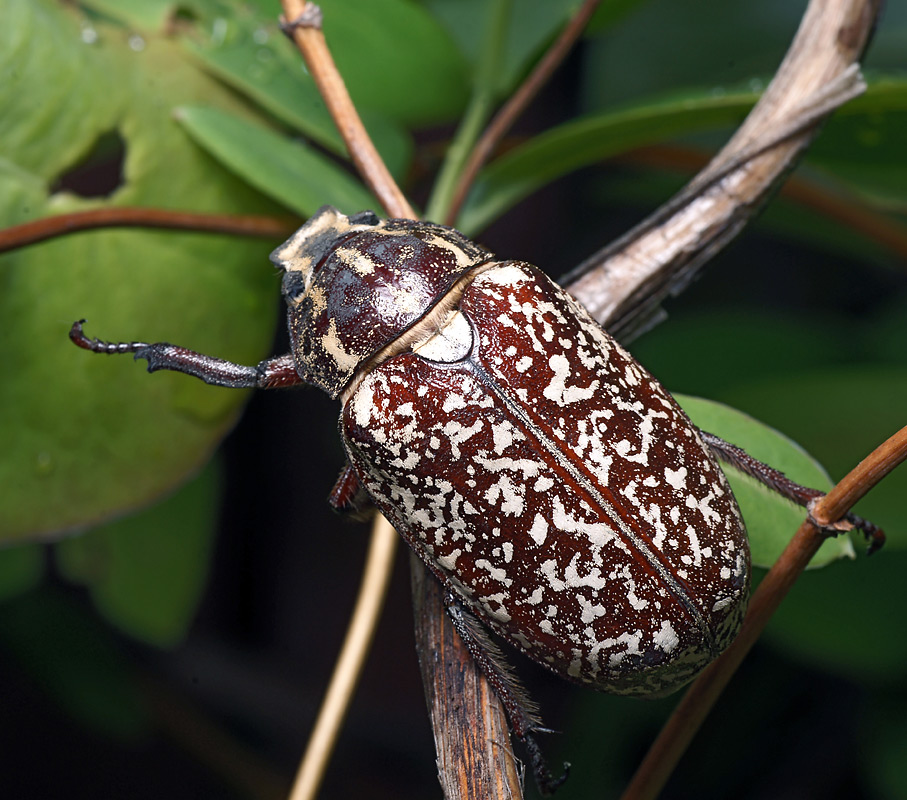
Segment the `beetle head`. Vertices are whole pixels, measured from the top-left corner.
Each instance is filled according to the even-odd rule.
[[[270,259],[285,271],[283,292],[288,305],[290,335],[296,367],[301,377],[336,398],[347,386],[361,366],[430,311],[462,274],[492,257],[490,253],[451,228],[424,222],[397,219],[381,220],[368,210],[348,217],[331,206],[324,206],[283,245],[273,252]]]

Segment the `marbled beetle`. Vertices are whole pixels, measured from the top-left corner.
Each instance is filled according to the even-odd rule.
[[[728,646],[739,629],[747,603],[750,561],[746,534],[737,505],[715,456],[727,459],[803,505],[822,493],[800,487],[723,441],[697,429],[669,394],[568,295],[536,268],[520,261],[502,261],[449,227],[405,220],[381,220],[369,211],[348,217],[325,206],[270,257],[283,271],[292,353],[248,368],[164,343],[108,343],[85,337],[78,322],[69,334],[76,344],[97,353],[131,353],[148,361],[148,371],[169,368],[224,387],[275,387],[311,383],[342,402],[339,428],[348,463],[330,498],[335,508],[349,508],[364,490],[447,589],[448,607],[456,628],[502,697],[516,733],[526,741],[542,789],[555,787],[530,734],[542,726],[475,618],[540,664],[569,680],[613,693],[652,696],[668,693],[690,680]]]

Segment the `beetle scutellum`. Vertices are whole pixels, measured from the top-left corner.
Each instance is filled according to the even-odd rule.
[[[343,508],[363,489],[447,589],[448,607],[456,628],[501,695],[516,733],[527,743],[542,790],[555,787],[530,733],[541,725],[473,617],[539,663],[568,680],[615,693],[652,696],[667,693],[689,681],[727,646],[738,631],[747,602],[750,553],[738,508],[715,456],[727,459],[803,505],[821,493],[798,486],[718,438],[696,429],[669,394],[564,291],[529,263],[501,260],[448,227],[403,220],[380,220],[369,211],[348,217],[325,206],[270,257],[283,272],[293,354],[244,367],[163,343],[110,344],[85,337],[78,322],[69,335],[81,347],[100,353],[131,352],[148,362],[148,370],[179,370],[220,386],[269,388],[310,382],[341,401],[340,433],[349,461],[330,499]],[[866,524],[877,545],[882,534]]]

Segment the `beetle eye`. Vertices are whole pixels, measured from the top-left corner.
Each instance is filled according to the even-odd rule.
[[[295,304],[306,292],[305,280],[303,274],[298,271],[292,270],[286,272],[283,278],[282,288],[282,292],[288,305]]]
[[[372,225],[370,226],[378,225],[380,220],[374,212],[370,210],[365,210],[352,215],[348,219],[351,224]]]

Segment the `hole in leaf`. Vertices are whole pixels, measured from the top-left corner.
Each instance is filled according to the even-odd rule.
[[[83,197],[107,197],[116,191],[124,182],[123,172],[126,150],[126,142],[117,130],[112,130],[99,136],[89,152],[78,162],[58,177],[51,187],[51,192],[68,191]]]

